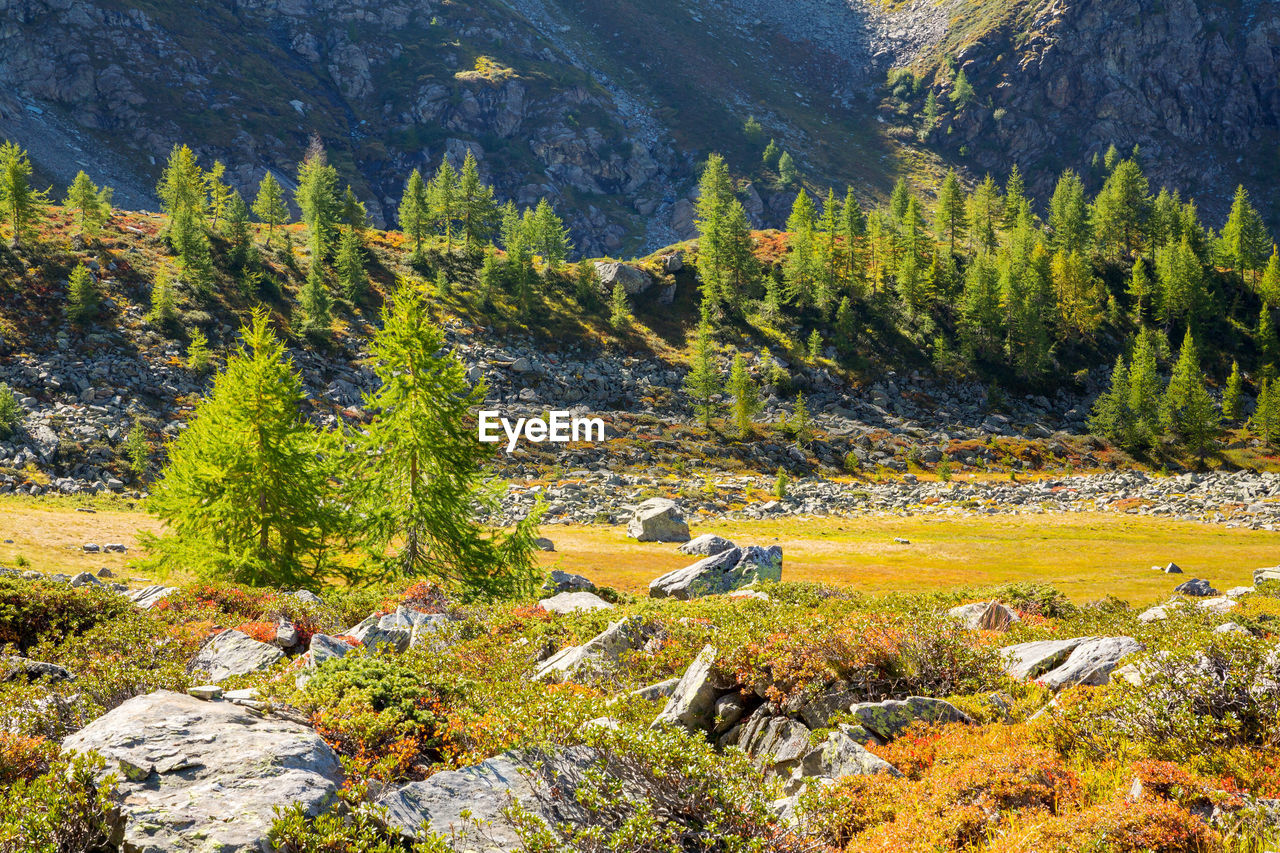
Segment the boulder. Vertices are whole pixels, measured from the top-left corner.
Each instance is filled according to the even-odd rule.
[[[1006,647],[1000,650],[1006,674],[1015,679],[1033,679],[1061,665],[1080,644],[1087,639],[1082,637],[1062,640],[1047,640],[1024,643]]]
[[[1219,597],[1206,598],[1201,600],[1196,603],[1198,608],[1220,615],[1224,614],[1237,607],[1239,603],[1233,599],[1227,596],[1217,596]]]
[[[1192,579],[1181,584],[1175,588],[1174,592],[1193,597],[1210,597],[1220,595],[1219,591],[1212,587],[1209,581],[1200,579]]]
[[[970,630],[983,630],[1006,631],[1014,624],[1021,621],[1015,612],[999,602],[978,602],[953,608],[947,613]]]
[[[117,774],[116,796],[124,849],[138,853],[171,853],[175,851],[234,853],[256,853],[268,849],[267,836],[275,818],[275,808],[300,803],[312,816],[326,810],[343,778],[338,758],[320,736],[306,726],[251,713],[231,703],[207,701],[167,690],[132,698],[65,739],[62,750],[71,753],[97,752],[107,760],[100,775]]]
[[[1144,648],[1142,644],[1130,637],[1086,638],[1075,648],[1064,662],[1038,679],[1042,684],[1055,690],[1081,684],[1088,685],[1099,685],[1107,682],[1112,671],[1123,658]]]
[[[890,700],[872,703],[856,703],[850,707],[849,712],[858,722],[859,726],[883,741],[893,740],[912,724],[918,721],[930,723],[972,723],[971,718],[953,705],[943,700],[929,697],[912,696],[904,700]]]
[[[1140,622],[1147,623],[1166,620],[1186,604],[1183,599],[1176,597],[1162,604],[1153,606],[1145,610],[1141,613],[1137,617]]]
[[[636,295],[644,292],[653,284],[653,278],[647,271],[619,262],[596,261],[594,265],[602,286],[606,292],[611,292],[617,283],[621,283],[624,290],[628,295]]]
[[[284,653],[276,646],[256,640],[237,630],[225,630],[206,642],[193,659],[191,667],[192,674],[216,684],[228,678],[267,669],[285,658]]]
[[[683,675],[662,712],[658,714],[653,723],[654,727],[673,724],[680,725],[691,731],[709,731],[714,726],[716,701],[724,691],[717,683],[713,671],[717,650],[708,644],[702,649]]]
[[[896,777],[902,774],[890,764],[869,751],[857,738],[856,727],[840,726],[803,756],[784,787],[786,793],[794,793],[802,788],[806,780],[815,778],[833,781],[851,775],[870,775],[882,773]]]
[[[622,653],[643,647],[646,637],[645,624],[639,616],[632,616],[610,624],[604,631],[581,646],[566,647],[541,664],[532,676],[535,681],[552,681],[584,678],[604,673],[614,668],[619,663]]]
[[[308,590],[303,589],[292,592],[292,596],[305,603],[316,606],[322,605],[323,601],[318,595]]]
[[[780,581],[782,570],[782,551],[780,546],[749,546],[745,548],[735,547],[703,559],[689,566],[663,575],[649,584],[649,597],[686,600],[707,595],[722,594],[747,587],[763,580]]]
[[[630,691],[625,695],[630,698],[640,698],[648,701],[668,700],[682,680],[679,678],[672,678]]]
[[[548,575],[541,589],[544,594],[553,595],[564,592],[597,592],[597,587],[593,582],[583,576],[553,569]]]
[[[1253,584],[1256,586],[1267,581],[1275,581],[1280,582],[1280,566],[1275,567],[1259,568],[1254,570],[1253,575]]]
[[[0,656],[0,683],[13,680],[22,679],[26,681],[33,681],[44,677],[51,682],[74,680],[75,676],[68,670],[60,665],[16,656]]]
[[[1171,562],[1161,568],[1161,571],[1167,574],[1182,574],[1183,570],[1175,562]]]
[[[178,591],[177,587],[169,587],[158,585],[152,585],[127,593],[127,597],[140,609],[148,610],[167,597]]]
[[[309,644],[308,665],[313,668],[322,665],[325,661],[342,657],[351,650],[352,646],[344,640],[337,637],[317,633],[312,636]]]
[[[684,554],[696,556],[712,556],[734,548],[734,543],[724,538],[714,534],[703,534],[678,546],[677,551]]]
[[[591,592],[581,592],[564,592],[538,602],[538,608],[551,613],[567,614],[597,610],[611,610],[615,606]]]
[[[537,753],[510,751],[470,767],[440,772],[425,780],[390,787],[375,803],[386,810],[387,824],[407,840],[414,840],[431,833],[448,838],[448,848],[456,853],[491,853],[495,851],[523,849],[522,841],[505,814],[512,802],[518,802],[533,818],[549,825],[585,823],[586,814],[573,795],[580,784],[584,772],[598,759],[595,750],[580,746]]]
[[[382,646],[389,646],[398,652],[404,652],[409,646],[412,633],[411,626],[393,614],[372,614],[355,626],[347,630],[344,634],[360,641],[362,645],[372,649]]]
[[[687,542],[690,538],[689,530],[680,507],[672,500],[665,498],[651,498],[636,506],[627,528],[627,536],[643,542],[651,541],[664,542]]]
[[[738,738],[738,744],[766,776],[788,778],[799,765],[801,760],[810,750],[810,729],[802,723],[785,716],[771,715],[763,706],[744,723]]]

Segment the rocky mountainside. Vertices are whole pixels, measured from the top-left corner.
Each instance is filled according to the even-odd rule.
[[[812,187],[852,184],[867,197],[880,197],[904,168],[926,189],[933,187],[939,156],[979,175],[1018,163],[1039,190],[1064,166],[1080,167],[1110,144],[1143,146],[1157,179],[1220,196],[1239,178],[1257,189],[1268,179],[1271,158],[1255,156],[1275,142],[1280,11],[1270,2],[1098,0],[971,4],[918,2],[886,7],[868,0],[662,0],[641,4],[623,0],[497,0],[460,4],[425,1],[335,3],[330,0],[242,0],[230,4],[59,0],[0,0],[0,131],[31,150],[44,177],[61,188],[80,167],[116,188],[119,204],[151,208],[158,165],[176,141],[192,143],[206,161],[223,158],[239,188],[250,190],[267,168],[286,178],[315,133],[378,221],[391,220],[406,172],[472,149],[501,195],[528,204],[548,194],[567,217],[580,253],[626,255],[690,236],[697,163],[712,149],[724,152],[735,172],[753,181],[743,194],[758,228],[782,223],[792,197],[760,170],[760,148],[772,136],[794,156]],[[964,68],[978,96],[925,133],[917,126],[925,87],[900,109],[890,109],[883,82],[893,67],[911,67],[947,104],[955,68]],[[752,115],[762,124],[762,134],[743,130]]]

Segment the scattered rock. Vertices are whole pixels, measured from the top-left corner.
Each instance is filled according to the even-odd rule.
[[[1063,640],[1047,640],[1030,642],[1002,648],[1000,652],[1005,664],[1005,672],[1011,677],[1017,679],[1033,679],[1061,665],[1069,656],[1086,638],[1074,638]]]
[[[551,539],[543,537],[534,538],[534,546],[539,550],[545,552],[555,552],[554,542]]]
[[[607,610],[614,609],[614,605],[608,602],[591,592],[564,592],[538,602],[538,607],[548,612],[560,614],[567,614],[597,610]]]
[[[623,652],[640,648],[645,643],[646,633],[644,622],[636,615],[610,624],[605,630],[582,646],[573,646],[565,648],[541,664],[532,677],[535,681],[580,679],[603,673],[617,665]]]
[[[1196,579],[1191,579],[1181,584],[1175,588],[1174,592],[1189,596],[1198,597],[1207,597],[1220,595],[1219,591],[1213,588],[1208,580]]]
[[[686,600],[707,595],[723,594],[749,586],[763,580],[780,581],[782,569],[782,550],[780,546],[739,548],[735,547],[703,559],[689,566],[660,576],[649,584],[649,596],[655,598],[674,598]]]
[[[627,295],[636,295],[645,292],[652,284],[653,280],[649,273],[635,267],[619,262],[608,262],[596,261],[594,265],[602,286],[606,293],[612,291],[617,283],[621,283]]]
[[[1112,671],[1122,658],[1144,649],[1142,644],[1130,637],[1106,637],[1102,638],[1084,638],[1063,663],[1038,679],[1044,685],[1055,690],[1077,685],[1098,685],[1106,683]]]
[[[684,673],[666,706],[653,722],[654,727],[671,724],[678,724],[691,731],[710,731],[715,720],[716,701],[724,691],[717,683],[712,671],[716,657],[716,649],[709,645],[703,648]]]
[[[220,633],[205,643],[193,660],[191,667],[193,673],[216,684],[230,677],[262,670],[271,667],[285,657],[282,651],[273,645],[256,640],[237,630],[229,629]]]
[[[689,530],[680,507],[672,500],[665,498],[650,498],[636,507],[627,528],[627,535],[640,541],[675,542],[687,542],[690,538]]]
[[[145,610],[149,610],[161,601],[178,591],[177,587],[169,587],[157,585],[152,585],[128,593],[128,598],[138,607]]]
[[[593,582],[581,575],[569,573],[559,570],[552,570],[549,574],[542,587],[542,592],[549,595],[553,595],[566,592],[597,592],[597,587]]]
[[[712,556],[727,551],[736,547],[733,542],[717,535],[707,533],[694,538],[678,546],[677,551],[684,554],[699,556]]]
[[[856,703],[850,707],[849,712],[859,723],[862,728],[886,742],[894,739],[916,721],[935,723],[972,723],[972,719],[953,705],[941,699],[915,696],[902,700],[891,700],[873,703]]]

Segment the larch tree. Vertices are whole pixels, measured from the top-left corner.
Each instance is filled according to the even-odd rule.
[[[477,251],[492,236],[497,216],[497,207],[492,187],[482,182],[479,174],[478,165],[472,151],[468,148],[458,180],[459,227],[465,249],[469,252]]]
[[[537,577],[533,543],[537,512],[505,534],[484,528],[477,519],[476,507],[495,507],[496,496],[483,477],[489,449],[475,440],[474,410],[484,403],[484,384],[470,385],[465,366],[446,346],[444,334],[433,322],[416,288],[401,284],[383,308],[382,328],[370,342],[371,364],[381,383],[365,404],[376,416],[364,429],[348,433],[347,440],[355,449],[356,466],[349,478],[352,504],[361,512],[361,540],[377,566],[397,577],[425,577],[460,587],[467,597],[492,598],[529,594]]]
[[[34,232],[36,224],[44,218],[48,203],[48,192],[34,189],[30,182],[33,170],[26,151],[11,141],[6,141],[0,148],[0,209],[10,229],[10,247],[19,248],[23,238]]]
[[[1242,410],[1242,391],[1243,381],[1238,362],[1233,360],[1231,370],[1223,392],[1222,411],[1223,418],[1228,421],[1235,422],[1241,420]]]
[[[427,193],[429,216],[438,233],[445,236],[447,249],[452,250],[455,221],[459,218],[458,194],[458,176],[448,158],[443,156],[440,166],[428,185]]]
[[[697,330],[691,364],[691,368],[685,379],[684,385],[697,415],[703,426],[709,428],[717,408],[714,399],[722,390],[720,373],[717,364],[710,320],[704,308]]]
[[[784,275],[788,291],[789,300],[801,306],[809,306],[815,304],[814,219],[814,206],[805,190],[801,189],[798,193],[786,224],[788,252],[783,263]]]
[[[341,209],[336,168],[329,164],[323,147],[317,138],[313,138],[310,146],[298,169],[295,202],[308,229],[309,244],[314,264],[329,260],[336,241],[337,224]]]
[[[367,289],[368,277],[366,273],[363,242],[357,229],[351,225],[343,229],[334,266],[344,296],[351,301],[357,301],[363,297]]]
[[[258,192],[253,205],[253,212],[260,222],[267,226],[266,247],[271,247],[275,229],[286,224],[290,218],[282,187],[272,173],[268,171],[260,182]]]
[[[1229,215],[1220,235],[1220,254],[1227,265],[1238,272],[1244,279],[1255,285],[1271,242],[1263,219],[1251,203],[1248,192],[1242,184],[1236,190]]]
[[[732,398],[731,412],[733,425],[738,436],[744,438],[750,434],[754,417],[762,407],[757,386],[747,370],[745,359],[740,352],[734,356],[731,366],[727,389]]]
[[[72,212],[77,229],[82,236],[96,236],[110,217],[113,191],[110,187],[99,188],[82,169],[77,174],[67,191],[65,207]]]
[[[1075,172],[1068,170],[1060,176],[1051,199],[1048,221],[1050,245],[1054,248],[1067,251],[1086,252],[1091,240],[1088,205],[1086,201],[1083,182]]]
[[[953,169],[948,171],[939,189],[935,214],[935,230],[940,238],[945,237],[948,243],[948,251],[954,255],[957,242],[963,240],[967,231],[968,223],[964,194],[960,187],[956,173]]]
[[[426,185],[418,169],[413,169],[408,177],[399,207],[398,214],[400,229],[405,238],[413,246],[410,256],[411,263],[420,263],[424,260],[423,241],[430,232],[431,219]]]
[[[233,190],[223,179],[226,172],[225,164],[220,161],[215,161],[213,165],[204,175],[205,188],[208,200],[208,213],[210,217],[210,229],[218,231],[219,223],[225,219],[232,196]]]

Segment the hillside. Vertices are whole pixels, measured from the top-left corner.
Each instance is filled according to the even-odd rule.
[[[1018,165],[1042,197],[1061,168],[1083,169],[1110,145],[1143,147],[1155,180],[1207,199],[1210,214],[1239,181],[1259,195],[1272,175],[1280,14],[1273,3],[1177,2],[966,3],[788,2],[650,2],[551,0],[337,4],[98,2],[70,6],[47,0],[5,0],[0,41],[0,132],[33,151],[44,178],[61,186],[83,167],[117,189],[119,204],[152,210],[159,167],[175,142],[194,144],[203,161],[225,160],[233,184],[248,193],[265,168],[288,180],[311,135],[319,135],[377,223],[391,223],[407,171],[471,149],[501,196],[527,203],[549,195],[566,218],[582,255],[645,253],[692,235],[690,199],[702,159],[712,150],[725,153],[735,173],[750,179],[748,209],[756,227],[781,227],[793,197],[759,161],[769,137],[793,154],[810,189],[853,185],[867,198],[884,198],[900,174],[930,193],[946,165],[957,165],[973,179]],[[972,83],[974,98],[953,104],[954,76],[962,70]],[[930,128],[921,117],[930,90],[942,109]]]

